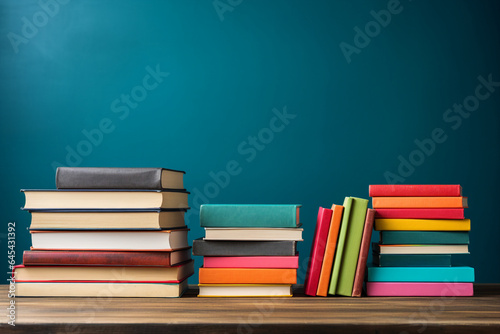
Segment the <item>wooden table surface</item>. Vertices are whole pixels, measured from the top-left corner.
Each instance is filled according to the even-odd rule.
[[[490,285],[475,285],[475,297],[383,297],[346,298],[342,297],[306,297],[298,292],[291,298],[196,298],[196,290],[192,289],[183,297],[172,299],[149,298],[16,298],[16,327],[8,325],[6,315],[0,319],[0,333],[191,333],[302,333],[306,332],[323,333],[367,333],[500,333],[500,284]],[[9,301],[7,297],[7,286],[0,287],[0,307],[4,310]]]

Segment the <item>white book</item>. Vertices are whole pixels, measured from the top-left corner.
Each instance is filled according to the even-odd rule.
[[[257,284],[232,284],[228,285],[220,284],[199,284],[199,293],[198,297],[267,297],[271,296],[278,297],[291,297],[293,293],[291,285],[285,285],[277,284],[273,285]]]
[[[303,228],[206,228],[205,230],[205,235],[204,240],[223,240],[246,241],[257,241],[261,240],[276,241],[284,240],[299,241],[303,241],[302,236]]]
[[[380,254],[469,254],[468,245],[465,244],[459,245],[394,245],[379,245],[373,242],[373,250]]]

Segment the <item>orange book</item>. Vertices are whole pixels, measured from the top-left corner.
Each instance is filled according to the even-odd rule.
[[[374,209],[389,208],[468,208],[467,197],[372,197],[372,205]]]
[[[326,297],[328,290],[333,263],[337,240],[339,232],[344,207],[340,205],[333,204],[331,208],[333,212],[329,229],[325,251],[322,264],[318,287],[316,295]]]
[[[297,280],[297,276],[296,269],[266,269],[232,268],[202,268],[199,269],[199,284],[296,284]]]

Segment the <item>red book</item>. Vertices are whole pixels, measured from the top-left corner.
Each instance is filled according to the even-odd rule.
[[[452,209],[446,209],[442,208],[432,209],[427,209],[376,209],[375,218],[400,219],[464,219],[464,208]]]
[[[369,197],[397,197],[401,196],[416,197],[449,197],[462,196],[462,190],[460,185],[411,185],[402,184],[398,185],[369,185]]]
[[[362,290],[366,267],[367,260],[370,247],[375,214],[375,209],[367,209],[367,212],[364,227],[358,260],[357,265],[354,282],[353,286],[352,297],[361,297]]]
[[[305,294],[311,296],[316,296],[322,264],[324,254],[328,235],[329,228],[333,211],[330,209],[320,207],[318,213],[316,227],[306,276],[304,286]]]
[[[169,267],[174,266],[191,259],[191,246],[180,250],[170,251],[74,251],[24,251],[23,256],[23,264],[26,266],[41,266],[39,265],[52,266],[62,265],[67,266],[71,265],[78,266],[139,266],[162,267]]]

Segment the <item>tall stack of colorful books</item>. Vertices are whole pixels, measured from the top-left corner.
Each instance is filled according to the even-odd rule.
[[[337,295],[353,297],[360,297],[362,292],[367,258],[369,250],[374,218],[374,210],[367,208],[369,200],[353,197],[346,197],[342,205],[333,205],[331,209],[319,208],[316,227],[304,288],[305,295],[318,296]]]
[[[473,296],[474,269],[466,266],[452,266],[451,254],[468,254],[470,219],[464,219],[464,208],[467,208],[467,198],[462,196],[461,185],[370,185],[369,193],[372,198],[373,207],[376,211],[375,230],[380,231],[380,243],[373,243],[374,265],[368,268],[367,296]]]
[[[16,296],[155,297],[180,297],[187,287],[187,278],[194,273],[194,265],[191,259],[186,226],[184,222],[184,214],[188,207],[187,201],[188,193],[183,186],[184,172],[157,168],[63,168],[56,170],[56,190],[22,190],[26,197],[25,210],[31,211],[32,219],[30,230],[32,241],[32,250],[24,252],[23,265],[15,266]]]
[[[193,255],[204,256],[203,267],[199,269],[199,297],[234,297],[277,296],[289,297],[293,296],[292,287],[297,281],[298,255],[296,251],[296,241],[302,241],[302,229],[299,222],[299,205],[207,205],[200,206],[200,225],[205,228],[205,237],[193,241]]]

